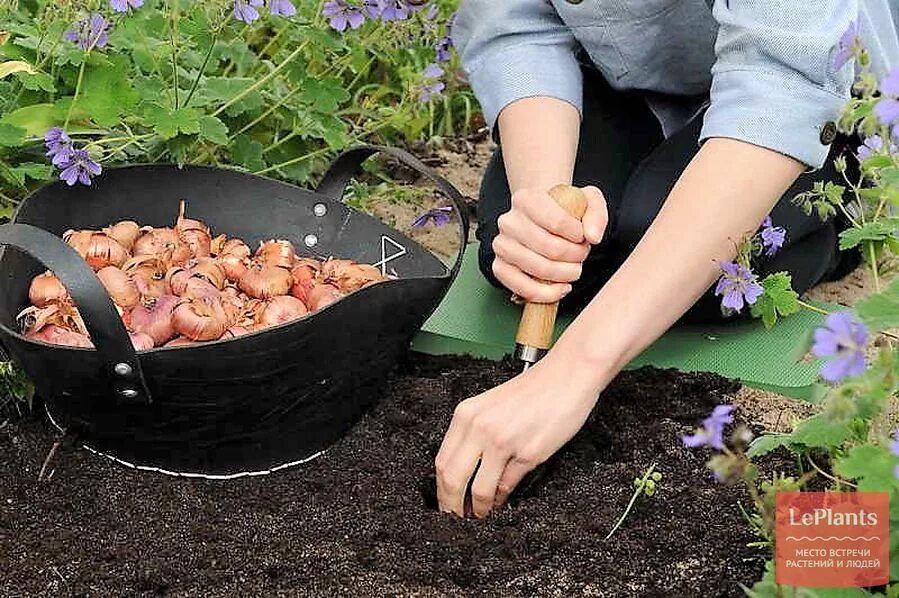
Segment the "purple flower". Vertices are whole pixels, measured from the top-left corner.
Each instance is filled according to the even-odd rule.
[[[765,250],[765,255],[769,257],[774,256],[782,247],[786,238],[786,231],[784,227],[777,226],[773,226],[773,221],[768,215],[762,223],[761,234],[762,245]]]
[[[370,19],[376,20],[380,18],[381,12],[381,5],[380,0],[363,0],[363,7],[368,14]]]
[[[233,15],[236,20],[249,24],[259,19],[260,15],[256,7],[262,6],[264,0],[234,0],[233,7]]]
[[[895,456],[899,457],[899,429],[897,429],[893,436],[893,440],[890,444],[890,453]],[[899,465],[896,465],[894,469],[894,477],[899,478]]]
[[[450,216],[453,210],[452,206],[441,206],[427,211],[423,214],[415,219],[411,225],[414,228],[423,228],[430,220],[437,227],[442,227],[450,222]]]
[[[860,43],[858,32],[858,23],[853,21],[842,35],[836,47],[836,51],[833,57],[832,64],[834,70],[838,71],[854,56],[856,49]]]
[[[868,341],[868,332],[864,325],[854,316],[848,312],[837,312],[829,315],[825,321],[825,326],[815,330],[812,351],[819,358],[829,357],[833,358],[822,366],[820,374],[824,379],[830,382],[837,382],[847,377],[856,376],[862,373],[865,369],[865,347]]]
[[[446,62],[450,60],[452,56],[452,49],[454,46],[452,38],[448,35],[446,35],[438,40],[435,48],[436,52],[436,58],[437,62]]]
[[[744,299],[746,305],[753,305],[763,293],[764,289],[757,281],[757,277],[750,269],[735,262],[722,262],[720,266],[723,273],[717,284],[714,295],[723,295],[722,302],[722,307],[739,313],[744,306]]]
[[[419,91],[419,101],[422,103],[428,103],[436,96],[440,95],[444,90],[446,86],[443,82],[438,81],[431,83],[425,83],[420,86]]]
[[[891,96],[899,96],[899,67],[892,70],[880,83],[880,90],[883,94]]]
[[[874,152],[878,151],[882,148],[883,142],[882,138],[878,135],[874,135],[866,138],[863,145],[857,148],[857,156],[860,160],[864,160],[870,157]]]
[[[424,78],[429,79],[435,79],[439,78],[443,76],[444,72],[436,63],[430,63],[424,70],[422,74]]]
[[[879,120],[885,125],[889,125],[899,119],[899,100],[891,98],[881,98],[875,106],[874,111]]]
[[[277,16],[289,17],[296,14],[296,9],[293,3],[289,0],[268,0],[267,7],[270,15]]]
[[[46,156],[52,158],[53,165],[60,166],[70,161],[74,153],[74,150],[71,138],[66,134],[64,130],[58,127],[53,127],[47,131],[44,138],[47,151]]]
[[[427,12],[424,17],[428,20],[434,20],[439,14],[439,10],[436,4],[430,3]]]
[[[329,18],[329,25],[335,30],[341,32],[345,31],[348,26],[352,29],[357,29],[362,26],[365,20],[365,16],[359,8],[354,6],[349,6],[345,0],[330,0],[324,4],[322,11],[322,15]]]
[[[142,7],[145,0],[110,0],[110,5],[113,11],[120,13],[128,12],[131,8],[136,9]]]
[[[444,71],[435,63],[430,63],[424,70],[422,74],[424,80],[419,89],[419,100],[423,103],[429,103],[433,97],[443,92],[446,86],[442,81],[434,81],[444,75]]]
[[[408,19],[409,13],[409,8],[403,0],[379,0],[380,18],[383,22],[402,21]]]
[[[60,179],[65,181],[69,186],[73,186],[77,182],[87,186],[91,185],[91,176],[99,175],[102,171],[100,164],[92,160],[87,150],[83,149],[78,149],[73,152],[71,159],[66,163],[59,167],[63,169],[59,176]]]
[[[733,414],[734,407],[730,405],[717,405],[709,416],[703,420],[701,428],[697,430],[695,434],[682,436],[682,440],[685,446],[689,448],[695,448],[703,446],[709,446],[717,450],[723,450],[724,446],[723,435],[724,427],[733,422]]]
[[[883,139],[878,135],[874,135],[867,137],[864,141],[864,145],[858,147],[857,152],[857,156],[861,161],[869,158],[875,153],[879,151],[883,148]],[[889,149],[889,154],[895,154],[899,149],[894,143],[891,143]]]
[[[94,48],[102,48],[106,46],[108,42],[108,33],[111,28],[111,23],[106,20],[100,13],[93,13],[88,18],[77,21],[64,35],[64,39],[74,42],[82,49],[86,51],[90,51]]]

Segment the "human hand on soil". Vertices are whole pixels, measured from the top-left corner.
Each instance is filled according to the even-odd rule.
[[[493,241],[495,257],[492,267],[493,273],[502,284],[525,300],[544,303],[555,303],[571,290],[570,284],[580,278],[582,265],[592,246],[600,242],[608,222],[607,206],[602,193],[595,187],[586,187],[582,189],[588,200],[588,208],[581,222],[557,205],[545,190],[521,189],[512,195],[510,210],[498,218],[499,233]]]
[[[583,373],[584,369],[573,367],[551,353],[528,371],[499,386],[462,402],[458,405],[435,461],[438,501],[441,510],[465,516],[466,493],[471,480],[472,511],[477,518],[485,517],[491,510],[504,504],[511,493],[526,474],[550,457],[575,435],[585,422],[601,391],[592,377]]]

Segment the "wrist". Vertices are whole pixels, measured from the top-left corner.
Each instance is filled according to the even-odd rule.
[[[618,350],[613,342],[604,342],[588,331],[586,335],[576,320],[556,343],[544,359],[549,359],[559,364],[560,368],[577,384],[600,391],[604,389],[627,364],[626,351]]]
[[[609,361],[597,359],[595,355],[588,354],[567,343],[559,343],[555,345],[538,364],[538,366],[553,370],[559,379],[559,383],[576,395],[590,401],[590,408],[595,403],[601,393],[618,372],[614,372]]]

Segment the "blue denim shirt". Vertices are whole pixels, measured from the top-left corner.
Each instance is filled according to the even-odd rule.
[[[850,93],[854,64],[835,71],[832,58],[840,37],[853,21],[858,21],[863,42],[872,56],[872,68],[879,77],[899,64],[899,1],[887,0],[462,0],[453,35],[473,88],[491,126],[504,106],[521,98],[537,96],[556,97],[582,109],[582,78],[578,55],[580,47],[614,88],[654,92],[646,95],[667,136],[679,128],[701,107],[686,100],[690,95],[711,98],[700,139],[715,137],[735,138],[781,152],[814,167],[822,166],[830,148],[822,142],[821,128],[837,118]]]

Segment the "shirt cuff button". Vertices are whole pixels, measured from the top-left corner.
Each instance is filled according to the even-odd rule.
[[[820,133],[820,142],[824,145],[830,145],[835,141],[838,132],[836,125],[833,121],[828,121],[823,126]]]

